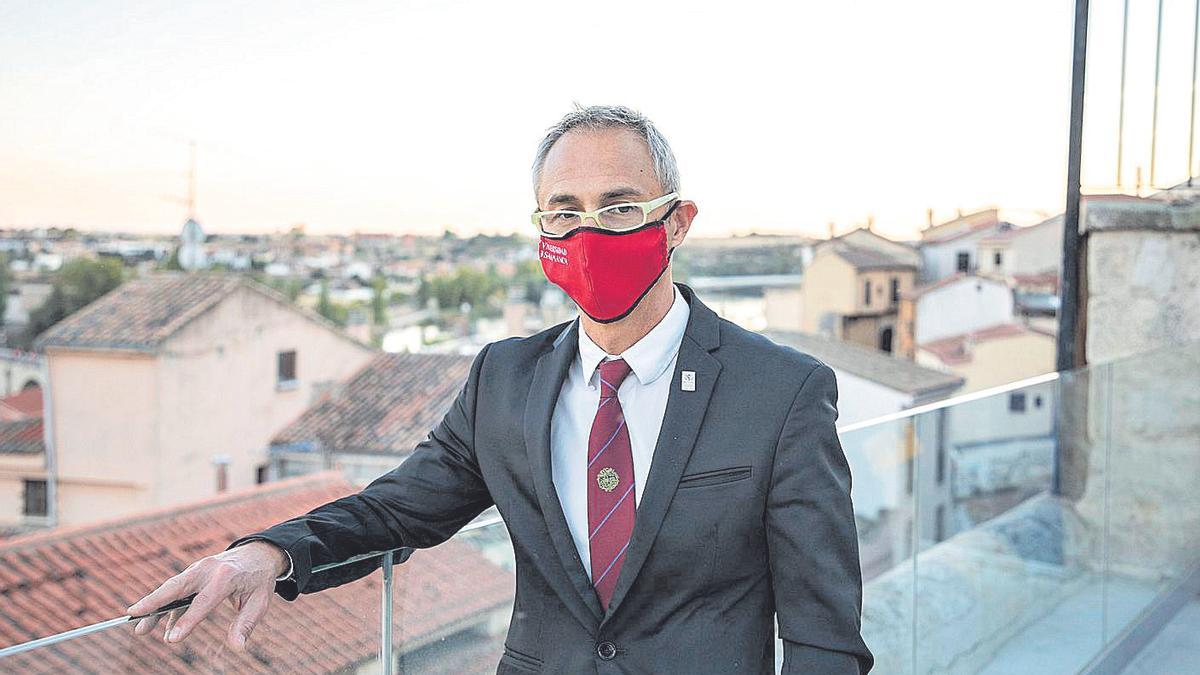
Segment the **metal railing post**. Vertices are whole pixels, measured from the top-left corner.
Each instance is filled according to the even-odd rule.
[[[394,551],[387,551],[382,557],[381,614],[381,629],[380,658],[382,675],[393,675],[394,670],[393,639],[393,569]]]
[[[1079,230],[1081,193],[1081,165],[1089,1],[1075,0],[1073,56],[1070,102],[1069,139],[1066,196],[1063,227],[1063,242],[1060,287],[1059,327],[1057,341],[1056,370],[1063,371],[1084,365],[1085,355],[1080,353],[1082,327],[1079,323],[1079,315],[1081,272],[1079,258],[1082,238]]]
[[[1163,18],[1164,0],[1158,0],[1154,77],[1150,148],[1150,174],[1149,187],[1152,192],[1156,189],[1157,183],[1156,175],[1157,153],[1157,136],[1159,112],[1159,99]]]
[[[1123,186],[1123,159],[1125,114],[1125,105],[1129,16],[1129,0],[1124,1],[1122,32],[1121,61],[1118,124],[1116,172],[1116,184],[1119,189]]]
[[[1196,0],[1194,14],[1193,49],[1191,95],[1191,103],[1189,121],[1189,132],[1187,186],[1192,186],[1195,171],[1194,167],[1195,129],[1197,90],[1197,78],[1198,56],[1200,56],[1200,0]]]

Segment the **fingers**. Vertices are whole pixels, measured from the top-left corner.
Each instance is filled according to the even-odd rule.
[[[174,625],[170,626],[167,633],[167,642],[174,643],[185,639],[198,624],[230,594],[230,589],[227,577],[216,576],[208,579],[206,585],[200,591],[189,607]]]
[[[169,579],[152,592],[136,602],[127,609],[127,613],[131,616],[138,616],[147,614],[171,602],[187,596],[193,592],[195,572],[190,568]]]
[[[173,610],[165,614],[165,624],[163,636],[164,641],[169,641],[168,639],[172,629],[179,617],[180,610]]]
[[[139,620],[134,629],[135,635],[142,636],[149,634],[159,622],[161,615],[156,615],[154,616],[149,616]]]
[[[269,590],[259,589],[254,591],[242,605],[230,628],[228,636],[228,643],[233,649],[240,650],[244,649],[249,636],[266,612],[269,606],[271,594]]]

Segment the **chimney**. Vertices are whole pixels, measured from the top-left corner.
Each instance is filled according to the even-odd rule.
[[[228,489],[228,468],[231,462],[231,458],[227,455],[215,455],[212,460],[216,470],[216,493],[225,493]]]
[[[827,225],[827,234],[829,239],[834,238],[835,234],[835,223],[831,220]]]
[[[868,215],[866,229],[870,232],[874,232],[873,228],[874,224],[874,219],[873,215]]]
[[[931,207],[927,209],[927,227],[932,228],[934,224],[934,209]]]

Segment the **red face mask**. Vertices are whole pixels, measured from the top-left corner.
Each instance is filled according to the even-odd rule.
[[[671,254],[667,241],[665,221],[675,209],[675,203],[661,219],[627,232],[615,232],[587,227],[577,229],[560,238],[541,237],[538,257],[549,281],[560,287],[590,318],[600,323],[610,323],[622,319],[631,312],[667,269]]]

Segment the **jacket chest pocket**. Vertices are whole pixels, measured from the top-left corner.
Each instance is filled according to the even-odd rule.
[[[715,486],[745,480],[751,477],[753,467],[743,466],[694,473],[685,475],[681,478],[678,484],[678,489],[685,489]]]

